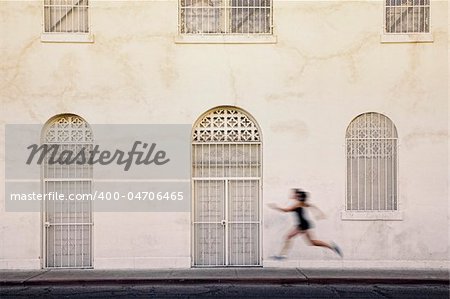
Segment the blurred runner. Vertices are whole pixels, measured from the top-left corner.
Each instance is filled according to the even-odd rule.
[[[308,193],[299,189],[292,189],[292,197],[296,202],[293,206],[285,208],[278,207],[276,204],[272,203],[268,205],[270,207],[276,210],[283,212],[295,212],[298,217],[298,223],[296,227],[289,232],[285,239],[285,241],[279,255],[272,256],[272,258],[280,260],[287,258],[287,253],[291,245],[291,242],[294,237],[298,235],[304,235],[312,246],[319,246],[328,248],[332,250],[342,257],[343,257],[342,251],[340,249],[337,245],[333,243],[329,244],[320,240],[315,239],[312,230],[313,225],[305,216],[305,212],[306,208],[312,208],[318,211],[319,213],[318,219],[322,219],[325,218],[325,214],[315,206],[308,202]]]

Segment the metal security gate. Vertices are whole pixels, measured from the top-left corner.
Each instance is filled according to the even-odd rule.
[[[193,261],[193,266],[257,266],[261,264],[261,160],[261,146],[259,129],[254,121],[246,114],[231,107],[214,109],[201,117],[194,130],[192,154],[193,168],[193,247],[194,252]]]
[[[92,228],[93,224],[91,202],[86,196],[83,201],[83,196],[91,194],[92,182],[92,166],[86,163],[76,164],[57,164],[47,163],[51,155],[47,155],[43,168],[43,191],[48,197],[43,204],[43,232],[44,268],[92,268]],[[63,152],[75,154],[83,150],[87,153],[91,150],[93,141],[90,127],[81,117],[74,115],[61,115],[49,121],[44,130],[43,143],[49,146],[58,146],[58,155]],[[56,200],[57,195],[62,196],[64,200]]]

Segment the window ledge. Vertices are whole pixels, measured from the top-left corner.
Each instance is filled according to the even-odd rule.
[[[74,33],[42,33],[41,36],[41,42],[50,43],[93,43],[94,41],[94,37],[92,34],[88,33],[80,33],[82,34]]]
[[[377,220],[394,221],[398,221],[403,220],[403,213],[400,211],[345,211],[341,212],[341,219],[344,220],[357,220],[372,221]]]
[[[428,33],[406,34],[396,34],[394,33],[390,34],[386,34],[386,33],[381,35],[381,43],[429,43],[433,42],[433,37],[432,33]]]
[[[175,43],[184,44],[275,44],[277,41],[277,37],[273,35],[208,35],[187,34],[183,35],[179,35],[175,37]]]

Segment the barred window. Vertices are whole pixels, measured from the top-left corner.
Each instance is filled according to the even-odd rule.
[[[385,33],[430,33],[430,0],[386,0],[385,5]]]
[[[207,35],[222,34],[272,34],[272,0],[180,0],[180,34],[203,34]]]
[[[88,0],[44,0],[44,33],[89,33],[88,10]]]
[[[397,169],[397,161],[398,157],[397,150],[398,137],[396,128],[392,121],[387,117],[378,113],[366,113],[357,117],[352,121],[347,129],[346,136],[347,165],[346,210],[351,211],[394,211],[398,210]]]

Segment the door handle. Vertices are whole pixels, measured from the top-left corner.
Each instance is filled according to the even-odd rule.
[[[224,227],[226,224],[226,220],[222,220],[221,223]]]
[[[45,222],[44,225],[46,228],[50,227],[50,222]]]

